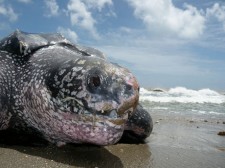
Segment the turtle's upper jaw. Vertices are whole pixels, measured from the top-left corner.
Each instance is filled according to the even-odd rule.
[[[129,115],[135,110],[138,100],[138,92],[136,95],[127,100],[123,100],[120,105],[119,103],[118,105],[115,101],[105,101],[103,100],[99,102],[95,102],[95,109],[89,107],[84,105],[81,101],[76,99],[72,97],[68,97],[62,101],[64,101],[64,110],[62,111],[69,113],[80,115],[84,115],[93,117],[94,116],[98,118],[106,119],[116,125],[122,125],[127,120]],[[77,111],[78,107],[81,110]],[[99,119],[94,122],[97,122],[101,119]],[[78,105],[79,102],[79,107]]]

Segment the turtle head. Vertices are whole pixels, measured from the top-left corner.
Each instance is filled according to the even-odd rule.
[[[139,95],[139,86],[137,81],[130,71],[125,68],[109,62],[105,59],[92,55],[88,56],[82,57],[67,61],[54,68],[49,79],[46,83],[49,91],[50,89],[51,100],[60,115],[64,123],[68,124],[69,130],[67,129],[63,130],[63,133],[67,135],[72,143],[74,138],[74,140],[80,142],[92,143],[100,145],[115,144],[121,137],[124,130],[124,125],[127,120],[129,115],[134,111],[138,103]]]

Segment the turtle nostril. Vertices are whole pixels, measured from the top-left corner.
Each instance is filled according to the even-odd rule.
[[[129,85],[126,86],[127,90],[130,90],[128,91],[132,90],[133,86]]]

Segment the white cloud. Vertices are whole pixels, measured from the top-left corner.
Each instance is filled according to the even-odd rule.
[[[89,8],[97,8],[100,12],[102,9],[103,8],[107,5],[109,5],[109,6],[113,4],[112,0],[96,0],[98,1],[94,0],[83,0],[83,1],[87,6]]]
[[[29,3],[33,1],[31,0],[17,0],[20,2],[25,3]]]
[[[222,76],[221,73],[224,68],[224,61],[213,62],[212,58],[207,56],[207,51],[214,47],[209,39],[203,39],[204,36],[196,40],[188,40],[181,38],[156,37],[148,36],[148,30],[134,29],[125,27],[121,27],[117,31],[111,32],[104,36],[104,40],[91,44],[96,48],[102,51],[111,58],[110,60],[130,69],[140,81],[141,85],[146,85],[147,86],[160,84],[163,86],[177,85],[177,84],[189,87],[195,85],[195,87],[199,84],[200,87],[204,87],[203,85],[210,85],[207,87],[214,86],[210,83],[211,79],[216,79],[216,75],[220,79],[218,76]],[[211,46],[207,47],[203,47],[199,46],[198,41],[210,42]],[[221,69],[220,71],[212,67],[217,67]],[[194,46],[198,49],[196,50],[191,48]]]
[[[94,48],[98,48],[103,51],[107,55],[120,62],[125,66],[128,66],[128,68],[135,71],[144,72],[149,74],[152,73],[163,74],[172,75],[170,74],[179,75],[183,75],[181,74],[189,75],[193,73],[193,72],[197,73],[196,68],[190,63],[193,58],[189,52],[185,48],[188,43],[181,39],[170,39],[152,38],[146,37],[147,31],[141,31],[125,27],[121,27],[118,31],[110,33],[105,37],[104,41],[101,41],[100,44],[95,44]]]
[[[93,11],[96,11],[96,8],[100,13],[104,7],[108,5],[109,6],[113,5],[113,4],[112,0],[97,0],[99,1],[93,0],[70,0],[67,6],[69,17],[70,15],[71,24],[74,26],[78,26],[90,32],[91,34],[95,39],[99,39],[100,37],[100,36],[97,31],[96,28],[97,21],[94,18],[92,14]],[[109,12],[107,14],[111,16],[115,16],[115,12],[114,14],[110,9]]]
[[[59,14],[59,7],[56,1],[57,0],[46,0],[44,1],[46,6],[49,11],[49,13],[45,16],[49,17],[56,16]]]
[[[16,14],[11,6],[7,6],[7,8],[4,4],[0,4],[0,15],[2,15],[9,18],[9,22],[10,20],[12,22],[17,20],[18,19],[18,15]]]
[[[153,47],[149,48],[150,45],[148,45],[148,48],[137,47],[133,47],[123,46],[121,43],[121,46],[101,46],[97,47],[107,55],[113,58],[112,60],[127,68],[139,78],[142,85],[144,84],[156,83],[161,80],[164,76],[170,78],[169,82],[173,81],[175,85],[178,77],[184,82],[193,80],[189,78],[203,78],[208,75],[209,76],[213,76],[217,73],[211,72],[205,67],[207,63],[202,63],[200,59],[196,58],[189,52],[185,53],[185,54],[180,51],[179,52],[173,51],[169,53],[162,53],[158,47],[158,51],[152,48],[157,48],[156,44]],[[152,76],[156,75],[156,78],[152,78]],[[163,85],[167,85],[164,80]],[[217,66],[221,65],[215,63],[216,67]],[[162,51],[165,48],[161,48]],[[202,66],[200,65],[205,64]]]
[[[89,31],[93,36],[93,37],[98,38],[99,36],[96,30],[95,25],[96,21],[95,20],[92,16],[91,12],[89,11],[88,11],[87,7],[84,3],[79,0],[70,0],[67,7],[69,12],[71,23],[73,26],[77,25]]]
[[[147,26],[150,32],[153,29],[157,29],[162,32],[163,31],[169,33],[177,34],[180,37],[190,39],[199,37],[203,32],[204,31],[205,23],[205,18],[201,11],[199,11],[196,7],[186,4],[184,4],[184,9],[179,8],[175,7],[171,0],[153,0],[149,1],[143,0],[127,0],[129,3],[134,9],[134,13],[136,17],[142,19],[143,21]]]
[[[132,29],[124,26],[123,26],[119,28],[120,31],[124,33],[132,33]]]
[[[100,45],[93,46],[103,52],[107,55],[112,58],[111,60],[118,63],[123,66],[128,68],[140,81],[139,81],[142,86],[160,85],[164,87],[167,87],[171,85],[182,85],[188,87],[196,86],[199,85],[199,87],[209,87],[213,84],[210,84],[211,80],[217,77],[221,80],[222,75],[216,69],[211,67],[217,67],[221,69],[221,73],[224,69],[224,61],[217,61],[215,62],[209,58],[204,58],[198,55],[198,52],[190,51],[187,43],[182,44],[183,40],[177,40],[177,42],[170,41],[161,41],[159,38],[158,41],[154,41],[148,40],[144,42],[143,37],[139,37],[134,38],[124,39],[124,36],[120,38],[117,36],[117,41],[112,37],[109,39],[115,42],[112,44],[104,44],[104,42]],[[132,39],[136,39],[137,43],[133,44]],[[221,76],[220,78],[217,76]]]
[[[78,38],[78,35],[76,34],[77,33],[68,28],[58,27],[57,31],[63,35],[68,39],[72,41],[73,42],[77,42]]]
[[[214,7],[208,8],[207,8],[206,12],[206,16],[209,17],[214,17],[220,22],[223,24],[223,28],[225,31],[225,4],[224,6],[219,4],[220,3],[216,3],[212,6]]]

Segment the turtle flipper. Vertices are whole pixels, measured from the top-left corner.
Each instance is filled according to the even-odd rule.
[[[0,130],[4,130],[8,128],[9,126],[10,120],[12,115],[10,115],[12,114],[8,112],[8,110],[2,107],[1,108],[2,104],[0,101]]]
[[[133,114],[131,115],[126,123],[125,128],[125,130],[122,137],[122,142],[128,142],[132,143],[134,142],[138,143],[140,142],[144,142],[145,139],[150,136],[151,133],[153,128],[153,124],[152,119],[149,113],[139,104]]]
[[[4,130],[8,128],[9,126],[10,120],[12,116],[13,115],[9,112],[10,110],[8,109],[9,99],[7,98],[7,94],[5,90],[4,89],[4,88],[0,82],[0,130]],[[5,81],[1,79],[1,78],[0,76],[0,81]],[[1,74],[1,70],[0,72]]]

